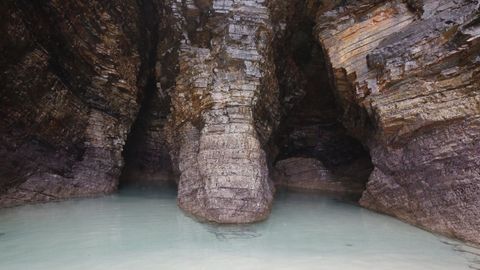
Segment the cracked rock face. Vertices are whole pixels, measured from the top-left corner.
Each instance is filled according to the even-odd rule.
[[[174,4],[174,10],[182,23],[184,33],[179,55],[179,74],[177,78],[175,90],[171,93],[172,109],[168,130],[172,157],[179,170],[178,198],[179,206],[188,212],[206,220],[224,223],[240,223],[257,221],[266,218],[271,208],[273,188],[269,178],[265,152],[262,147],[271,132],[274,109],[277,104],[277,88],[271,51],[272,31],[268,11],[263,1],[239,1],[215,0],[205,1],[200,4],[195,1],[179,1]]]
[[[395,216],[414,224],[445,234],[480,243],[480,135],[480,67],[479,63],[480,45],[479,1],[426,1],[391,1],[377,4],[372,1],[360,1],[319,15],[317,19],[317,36],[330,60],[333,78],[340,103],[345,111],[344,125],[369,146],[374,168],[360,203],[366,207]]]

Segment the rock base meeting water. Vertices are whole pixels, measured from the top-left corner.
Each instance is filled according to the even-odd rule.
[[[16,270],[99,269],[103,270],[140,269],[196,269],[305,269],[406,270],[455,270],[480,269],[480,251],[446,238],[439,237],[390,217],[372,212],[342,199],[324,195],[279,192],[270,218],[264,222],[247,225],[219,225],[208,223],[200,223],[184,214],[176,205],[175,191],[158,191],[122,190],[119,194],[105,197],[26,206],[0,210],[0,269]]]

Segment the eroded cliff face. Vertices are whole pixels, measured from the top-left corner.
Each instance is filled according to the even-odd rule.
[[[31,201],[39,201],[111,192],[115,190],[122,163],[121,152],[129,128],[138,110],[138,94],[144,78],[140,75],[142,59],[149,57],[139,51],[140,27],[139,8],[134,1],[119,1],[114,4],[101,1],[78,2],[66,1],[46,1],[41,3],[25,1],[3,1],[1,5],[2,19],[1,108],[0,128],[1,132],[0,161],[2,165],[0,187],[4,193],[0,198],[0,205],[5,206]],[[131,19],[127,22],[123,21],[124,16]]]
[[[91,1],[84,3],[51,0],[38,3],[26,1],[5,1],[0,4],[1,19],[0,98],[0,206],[108,193],[116,190],[120,180],[126,184],[162,185],[168,182],[178,182],[178,204],[185,211],[205,220],[226,223],[252,222],[267,218],[273,199],[274,183],[294,187],[331,191],[363,193],[360,204],[437,232],[480,243],[480,89],[479,1],[425,1],[205,0],[153,0]]]
[[[175,57],[178,40],[172,19],[170,7],[162,1],[142,1],[126,0],[113,3],[94,1],[86,3],[74,3],[70,1],[44,1],[40,4],[27,1],[6,1],[1,4],[2,19],[1,23],[2,41],[1,74],[0,105],[0,162],[2,166],[0,181],[0,205],[4,206],[82,196],[110,193],[117,189],[124,161],[129,165],[123,168],[123,178],[138,178],[147,183],[151,175],[156,184],[165,182],[171,171],[163,131],[169,109],[168,89],[173,83],[176,73]]]
[[[389,214],[434,231],[475,242],[480,242],[480,151],[480,63],[479,1],[420,1],[389,1],[376,4],[372,1],[358,1],[319,15],[317,19],[317,37],[329,58],[338,99],[345,112],[343,122],[350,131],[369,146],[374,169],[360,203],[366,207]]]

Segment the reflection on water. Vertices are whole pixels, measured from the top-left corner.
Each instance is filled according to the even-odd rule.
[[[174,191],[155,192],[151,191],[127,190],[116,195],[95,199],[85,199],[0,210],[0,269],[12,270],[61,269],[140,269],[262,269],[395,270],[431,270],[480,269],[480,251],[455,241],[438,237],[389,217],[377,214],[335,198],[311,194],[289,193],[278,193],[272,213],[267,221],[250,225],[218,225],[207,223],[199,223],[183,214],[176,205]]]
[[[222,226],[207,224],[207,231],[215,235],[216,239],[220,240],[239,239],[247,239],[252,238],[259,237],[262,235],[257,231],[255,230],[253,226],[249,225],[226,225]]]

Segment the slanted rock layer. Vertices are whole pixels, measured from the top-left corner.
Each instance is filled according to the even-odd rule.
[[[135,1],[120,1],[110,4],[103,1],[76,2],[70,1],[45,1],[41,2],[19,1],[3,1],[0,9],[2,13],[2,58],[1,63],[0,116],[0,190],[4,193],[0,197],[0,205],[9,206],[34,201],[45,201],[71,197],[107,193],[115,190],[122,165],[121,153],[129,128],[139,108],[138,96],[143,85],[142,62],[149,56],[139,50],[140,30],[140,10]],[[130,18],[128,22],[123,21],[124,16]]]
[[[329,58],[338,99],[345,111],[343,124],[355,135],[366,143],[370,149],[374,169],[360,203],[366,207],[389,214],[431,230],[475,242],[480,242],[480,139],[480,62],[479,1],[430,1],[392,1],[377,3],[362,0],[320,15],[317,19],[317,37]]]
[[[256,222],[268,216],[274,192],[272,177],[281,184],[311,188],[362,192],[361,205],[402,219],[431,230],[480,244],[480,45],[479,2],[470,0],[449,1],[303,0],[134,0],[76,2],[51,0],[38,2],[6,0],[0,3],[0,80],[0,207],[114,192],[121,182],[127,184],[162,185],[168,182],[178,182],[178,205],[187,212],[206,220],[224,223]]]

